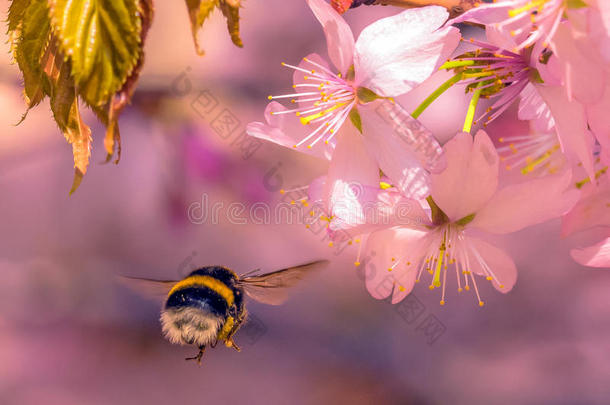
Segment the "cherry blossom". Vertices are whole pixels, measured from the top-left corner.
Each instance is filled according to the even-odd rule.
[[[265,112],[265,123],[255,122],[248,125],[247,131],[250,135],[326,159],[331,159],[331,166],[343,166],[345,159],[358,159],[361,163],[360,171],[368,173],[362,177],[366,184],[378,184],[380,170],[394,178],[398,187],[405,192],[416,192],[421,198],[427,194],[428,171],[437,171],[443,168],[439,144],[435,158],[427,160],[410,146],[396,129],[397,124],[383,119],[379,113],[383,103],[394,103],[392,98],[408,92],[431,75],[456,47],[459,40],[459,31],[452,27],[441,27],[449,15],[444,8],[436,6],[407,10],[394,16],[378,20],[364,29],[356,42],[347,22],[324,0],[308,0],[308,4],[323,27],[326,35],[329,56],[336,70],[332,69],[320,56],[313,54],[303,59],[299,65],[283,64],[294,70],[294,93],[269,97],[271,101]],[[418,125],[416,136],[428,138],[430,144],[436,142],[430,132]],[[289,109],[276,102],[283,99],[289,100],[294,107]],[[398,127],[407,128],[402,122]]]
[[[431,194],[427,199],[430,214],[423,214],[420,206],[414,206],[410,216],[412,222],[405,224],[394,222],[382,226],[341,223],[354,233],[370,233],[363,254],[367,259],[367,288],[373,297],[381,299],[391,295],[393,304],[402,300],[426,274],[430,275],[429,289],[441,288],[441,304],[445,303],[448,277],[455,278],[458,292],[473,289],[479,305],[483,305],[476,276],[483,277],[501,292],[508,292],[516,282],[517,272],[512,259],[503,251],[484,240],[483,234],[507,234],[563,215],[578,201],[579,191],[569,188],[572,175],[569,169],[556,174],[502,187],[498,187],[499,156],[487,134],[481,130],[473,137],[466,133],[459,133],[444,146],[448,166],[443,172],[431,175]],[[363,193],[358,209],[371,199],[371,193]],[[377,197],[388,195],[377,192]],[[333,227],[333,217],[329,225]]]

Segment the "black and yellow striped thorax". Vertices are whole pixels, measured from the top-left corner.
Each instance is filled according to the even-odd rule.
[[[216,266],[207,266],[192,272],[187,277],[175,284],[169,292],[165,306],[165,309],[178,309],[186,307],[193,307],[222,317],[233,316],[238,316],[242,313],[244,308],[243,297],[243,290],[238,284],[238,276],[232,271],[224,267]]]

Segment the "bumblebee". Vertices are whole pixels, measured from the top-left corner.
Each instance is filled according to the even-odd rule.
[[[327,261],[317,261],[264,274],[255,274],[256,271],[239,276],[228,268],[220,266],[206,266],[192,272],[182,280],[158,280],[124,277],[129,286],[149,295],[163,296],[165,301],[160,318],[163,334],[173,344],[198,346],[199,351],[196,355],[185,360],[196,360],[199,365],[207,347],[215,347],[218,342],[224,342],[225,346],[241,351],[232,338],[247,318],[244,295],[262,303],[273,305],[280,305],[286,300],[289,289],[309,273],[327,264]]]

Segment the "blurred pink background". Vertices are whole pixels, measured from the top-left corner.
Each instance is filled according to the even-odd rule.
[[[610,335],[609,272],[579,267],[569,259],[568,248],[597,240],[596,235],[559,240],[559,220],[494,241],[511,253],[521,272],[515,289],[505,296],[485,285],[482,292],[486,305],[479,309],[473,296],[452,294],[442,308],[435,293],[419,287],[413,292],[423,311],[418,320],[407,319],[401,309],[368,297],[361,274],[353,268],[356,246],[337,254],[322,237],[298,224],[234,224],[222,215],[217,223],[192,223],[186,212],[206,195],[210,203],[277,204],[281,196],[265,187],[264,177],[275,167],[286,185],[303,185],[325,171],[325,163],[267,143],[246,160],[233,141],[249,121],[260,120],[269,95],[291,89],[291,74],[280,62],[295,63],[310,52],[326,53],[322,31],[303,1],[263,0],[245,2],[242,22],[243,50],[231,46],[221,14],[215,12],[201,34],[206,57],[195,56],[184,3],[157,1],[155,19],[146,48],[146,65],[133,103],[122,116],[123,157],[119,165],[103,164],[103,128],[88,114],[95,138],[92,164],[79,190],[69,198],[72,173],[71,149],[52,120],[47,102],[32,111],[22,125],[14,127],[24,110],[18,70],[11,62],[4,40],[0,66],[0,275],[0,404],[103,404],[296,403],[473,404],[608,403],[610,392]],[[250,302],[249,309],[257,321],[237,334],[242,353],[221,347],[206,352],[202,367],[183,360],[195,350],[170,344],[160,336],[159,303],[144,299],[114,282],[118,274],[157,278],[180,278],[199,265],[224,264],[241,273],[257,268],[269,271],[319,258],[332,259],[330,268],[302,285],[286,305],[276,308]],[[444,142],[461,126],[465,107],[462,87],[452,89],[420,117]],[[224,140],[212,129],[210,116],[200,116],[190,105],[203,89],[239,121],[234,134]],[[400,11],[389,7],[362,7],[345,15],[356,33],[375,19]],[[447,77],[440,73],[399,101],[410,111]],[[419,325],[426,316],[434,316],[445,330],[432,344]],[[490,130],[514,134],[527,129],[512,118],[496,122]],[[185,76],[193,88],[183,96],[176,93]],[[0,9],[5,13],[10,2],[1,0]]]

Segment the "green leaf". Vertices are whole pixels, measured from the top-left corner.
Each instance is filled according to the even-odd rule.
[[[28,107],[31,108],[38,104],[44,97],[44,78],[41,64],[41,60],[48,42],[48,38],[50,33],[50,24],[48,16],[47,0],[31,0],[28,5],[21,14],[22,19],[19,36],[14,49],[14,55],[23,76],[24,86],[24,93]]]
[[[243,47],[243,43],[240,36],[239,21],[239,0],[235,1],[231,1],[221,0],[219,7],[227,21],[227,27],[233,43],[238,47]]]
[[[51,106],[55,116],[66,139],[72,147],[75,172],[73,183],[69,194],[71,194],[77,189],[86,173],[89,164],[91,153],[91,131],[81,118],[74,84],[69,85],[65,82],[71,81],[69,67],[66,68],[62,67],[59,80],[56,88],[57,92],[51,96]],[[66,66],[69,62],[64,62],[62,66]]]
[[[457,225],[464,226],[473,221],[475,217],[476,214],[474,213],[471,214],[466,216],[462,218],[455,222]]]
[[[198,39],[198,33],[205,21],[216,7],[220,4],[220,0],[186,0],[187,7],[189,14],[193,39],[196,50],[199,55],[204,55],[205,53],[200,46]]]
[[[239,10],[241,0],[186,0],[187,7],[189,14],[193,39],[197,53],[204,56],[204,52],[201,47],[198,40],[198,34],[205,21],[210,15],[214,9],[218,7],[226,19],[227,23],[227,27],[233,43],[239,47],[243,47],[243,43],[240,36],[239,23]]]
[[[378,95],[371,90],[367,88],[363,87],[358,87],[357,92],[357,97],[360,102],[364,103],[368,103],[380,98]]]
[[[355,68],[353,64],[348,68],[348,70],[345,74],[345,80],[349,81],[353,81],[355,78]]]
[[[431,217],[433,224],[437,225],[441,225],[449,222],[449,218],[435,202],[430,194],[426,199],[431,209]]]
[[[53,26],[63,54],[68,56],[71,61],[72,73],[81,96],[89,105],[99,106],[107,103],[112,95],[122,87],[138,62],[141,51],[140,41],[141,25],[137,0],[93,0],[83,1],[61,0],[50,0],[51,8],[50,13]]]
[[[53,64],[52,68],[46,70],[52,83],[50,98],[50,106],[56,122],[68,141],[70,140],[66,134],[70,127],[74,127],[74,123],[71,120],[71,110],[76,101],[76,91],[74,82],[71,76],[69,61],[64,61],[60,55],[53,55],[53,59],[49,62]]]
[[[52,42],[46,55],[45,72],[48,76],[51,85],[50,94],[50,104],[55,120],[66,139],[72,147],[75,171],[73,183],[70,193],[71,194],[78,188],[88,167],[91,153],[91,130],[83,121],[80,114],[76,89],[71,73],[70,61],[64,58],[58,51],[56,44]]]
[[[106,162],[110,162],[115,154],[116,148],[116,155],[115,164],[119,163],[121,152],[121,143],[120,132],[118,122],[119,115],[132,98],[141,71],[144,63],[144,52],[142,51],[135,67],[118,93],[113,96],[107,106],[102,109],[96,107],[94,111],[106,127],[106,132],[104,140],[104,146],[107,153]],[[141,17],[141,25],[142,27],[140,36],[142,47],[144,43],[153,19],[153,7],[152,0],[139,0],[139,13]]]
[[[566,0],[566,4],[568,8],[573,9],[577,9],[584,8],[588,6],[586,2],[582,0]],[[604,1],[608,1],[606,0],[601,0]]]
[[[350,120],[354,126],[358,129],[361,134],[362,132],[362,122],[361,117],[357,109],[355,108],[351,108],[353,109],[349,112],[349,116]]]
[[[25,12],[27,8],[30,3],[30,0],[12,0],[8,12],[8,16],[7,20],[8,24],[8,31],[9,33],[17,30],[21,25]]]
[[[530,80],[535,83],[543,84],[544,82],[538,70],[536,69],[534,69],[530,71]]]

